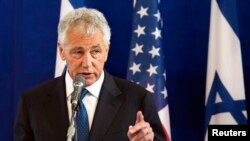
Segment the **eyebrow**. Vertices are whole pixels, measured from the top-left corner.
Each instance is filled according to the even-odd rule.
[[[101,49],[100,45],[98,44],[96,45],[94,45],[90,48],[93,49]]]
[[[73,48],[72,51],[79,50],[84,50],[84,48],[80,46]]]
[[[83,48],[79,46],[80,47],[76,47],[70,50],[70,53],[72,53],[76,51],[84,51],[84,48]]]
[[[85,51],[84,47],[80,46],[79,46],[77,47],[76,47],[71,50],[70,51],[70,52],[77,51]],[[90,48],[93,49],[101,49],[100,45],[98,44],[96,45],[94,45]]]

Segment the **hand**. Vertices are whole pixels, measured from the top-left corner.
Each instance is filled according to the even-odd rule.
[[[134,126],[130,125],[128,128],[128,130],[127,135],[130,141],[153,141],[154,135],[154,133],[149,123],[144,120],[144,117],[141,111],[138,111],[137,114],[136,121]]]

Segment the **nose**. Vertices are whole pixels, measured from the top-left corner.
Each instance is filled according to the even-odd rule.
[[[92,59],[90,54],[89,53],[85,53],[82,58],[82,62],[81,63],[83,64],[81,64],[83,68],[87,68],[91,66],[91,59]]]

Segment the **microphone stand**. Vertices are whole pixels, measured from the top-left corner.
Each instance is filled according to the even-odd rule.
[[[76,119],[77,108],[74,108],[74,106],[72,106],[72,113],[70,122],[70,126],[68,127],[67,136],[67,141],[73,141],[73,138],[76,132],[76,127],[75,124],[76,126],[75,121],[76,120],[75,117]]]
[[[71,99],[72,113],[70,121],[70,126],[68,127],[67,136],[67,141],[72,141],[74,137],[74,135],[77,139],[76,132],[77,132],[76,125],[76,115],[79,107],[78,102],[78,101],[80,97],[80,95],[84,86],[85,86],[85,79],[80,75],[78,75],[74,78],[73,83],[74,90],[71,95],[72,96]]]

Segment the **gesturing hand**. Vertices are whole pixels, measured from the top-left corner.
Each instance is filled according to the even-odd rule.
[[[144,117],[141,111],[138,111],[137,114],[136,121],[134,126],[130,125],[128,128],[128,130],[127,135],[130,141],[153,141],[154,135],[154,133],[149,123],[144,120]]]

